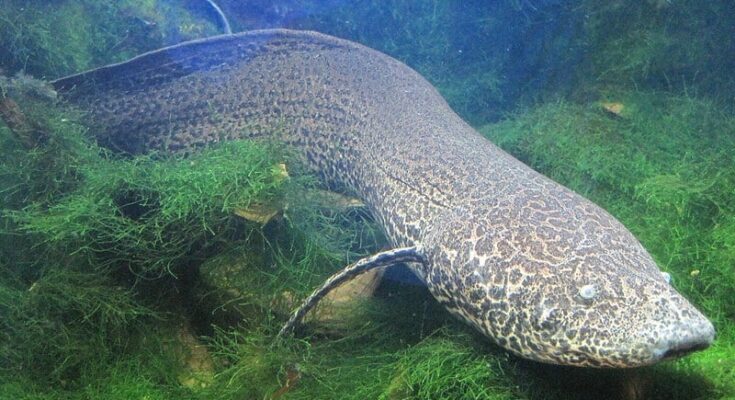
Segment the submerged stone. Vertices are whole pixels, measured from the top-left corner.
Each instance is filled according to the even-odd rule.
[[[204,309],[204,314],[212,316],[216,324],[232,325],[254,321],[260,321],[270,312],[284,319],[302,302],[290,288],[272,289],[269,278],[274,272],[265,262],[261,253],[239,250],[225,252],[204,263],[199,270],[199,284],[196,289],[200,307]],[[306,316],[305,321],[315,333],[338,335],[344,332],[355,320],[362,302],[372,297],[381,280],[384,269],[380,268],[355,277],[333,290]]]

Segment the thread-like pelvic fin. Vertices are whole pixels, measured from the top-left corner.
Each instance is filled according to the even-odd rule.
[[[424,257],[421,255],[419,247],[415,246],[410,247],[396,248],[378,253],[361,259],[354,263],[349,265],[333,275],[320,287],[314,291],[292,315],[288,321],[278,333],[278,337],[282,337],[293,332],[300,324],[307,312],[314,308],[319,301],[329,292],[350,279],[367,271],[377,268],[405,262],[410,262],[425,263]]]
[[[232,34],[232,30],[228,20],[221,8],[212,0],[204,0],[213,10],[217,14],[219,21],[222,26],[223,32],[225,34]]]

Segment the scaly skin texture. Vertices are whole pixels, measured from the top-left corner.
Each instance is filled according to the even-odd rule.
[[[365,200],[395,246],[420,246],[427,263],[411,265],[435,297],[449,310],[512,352],[529,359],[558,364],[601,367],[635,367],[706,347],[715,335],[711,323],[672,288],[639,242],[611,215],[587,200],[539,174],[483,138],[452,111],[435,89],[416,72],[388,56],[354,43],[311,32],[264,30],[195,41],[145,54],[130,61],[54,81],[55,86],[67,100],[88,111],[101,144],[135,154],[150,150],[187,151],[223,140],[242,138],[275,137],[294,147],[327,184],[350,189]]]

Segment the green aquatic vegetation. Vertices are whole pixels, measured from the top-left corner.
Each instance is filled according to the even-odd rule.
[[[182,345],[177,336],[179,330],[175,322],[156,319],[156,323],[133,324],[136,329],[125,331],[127,342],[125,347],[116,348],[114,352],[109,351],[98,343],[90,343],[90,349],[98,352],[89,355],[77,368],[75,374],[66,376],[62,381],[52,381],[49,376],[41,375],[42,366],[34,366],[30,369],[14,371],[13,373],[0,372],[0,398],[27,399],[113,399],[124,400],[134,398],[167,399],[176,398],[194,398],[191,390],[179,384],[179,374],[184,367],[177,355],[182,349]],[[85,349],[77,348],[79,352]]]
[[[418,334],[416,325],[411,318],[395,318],[428,299],[426,291],[415,291],[403,289],[406,293],[398,294],[389,301],[385,299],[371,300],[364,310],[366,317],[356,330],[346,332],[346,336],[339,338],[308,337],[304,339],[285,338],[274,342],[273,337],[280,327],[273,319],[256,329],[215,332],[211,345],[224,368],[218,375],[214,384],[205,392],[205,397],[224,398],[267,398],[280,393],[288,398],[301,399],[328,398],[354,399],[377,398],[395,399],[480,398],[513,398],[512,394],[516,392],[510,372],[505,370],[508,357],[496,351],[485,353],[477,352],[478,348],[489,349],[477,344],[479,336],[474,336],[462,326],[450,321],[447,314],[436,304],[431,305],[424,316],[426,336]],[[439,328],[448,323],[449,327]]]
[[[10,215],[32,204],[40,209],[54,204],[70,191],[78,187],[81,177],[81,168],[99,159],[99,149],[93,146],[84,136],[85,128],[75,122],[77,114],[68,110],[59,110],[53,104],[53,99],[45,95],[45,88],[37,86],[25,76],[14,81],[0,80],[0,87],[3,97],[7,95],[13,100],[17,100],[23,117],[30,121],[45,137],[41,145],[29,147],[27,143],[19,138],[4,124],[0,124],[0,145],[4,149],[0,156],[0,241],[0,262],[10,265],[28,282],[37,279],[49,263],[45,260],[59,260],[67,256],[62,254],[55,254],[28,235],[22,233],[17,223]],[[60,133],[47,136],[48,132]]]
[[[311,357],[310,346],[308,342],[299,340],[289,340],[273,343],[271,335],[263,333],[262,328],[256,328],[245,334],[240,331],[218,331],[212,344],[217,358],[224,367],[217,376],[215,382],[206,393],[205,397],[216,398],[267,398],[278,391],[288,378],[289,373],[294,374],[302,374],[301,365],[307,363]]]
[[[198,18],[187,10],[186,4],[149,0],[98,1],[94,0],[72,1],[65,0],[50,1],[6,0],[0,10],[0,48],[4,55],[0,63],[0,67],[11,73],[24,71],[39,77],[57,77],[132,57],[143,52],[181,41],[218,33],[216,25],[205,18]]]
[[[0,14],[3,39],[0,44],[9,57],[4,59],[3,67],[10,71],[25,70],[39,76],[59,76],[90,67],[101,56],[119,42],[125,32],[122,24],[113,23],[115,10],[108,4],[92,2],[34,2],[13,0],[8,2]],[[95,22],[107,25],[110,29],[106,31],[97,28]],[[126,20],[130,27],[136,27],[132,19]],[[136,30],[143,30],[144,26],[138,26]],[[125,50],[123,46],[116,50]]]
[[[270,223],[263,232],[255,232],[249,239],[246,246],[238,245],[231,246],[221,253],[205,261],[197,270],[197,278],[192,291],[200,310],[205,310],[198,323],[204,326],[211,324],[226,327],[232,325],[254,329],[261,327],[264,321],[285,320],[291,311],[330,275],[350,260],[368,252],[382,242],[382,236],[376,234],[374,221],[365,220],[365,216],[331,215],[316,213],[314,209],[298,210],[303,204],[288,213],[282,220]],[[340,321],[340,325],[359,326],[355,322],[365,315],[357,310],[353,310],[354,316],[347,316],[352,321]]]
[[[112,357],[116,351],[121,351],[128,346],[128,337],[141,325],[141,321],[154,317],[155,313],[137,302],[129,290],[115,285],[109,277],[99,273],[80,272],[71,266],[47,269],[39,279],[29,285],[14,278],[18,273],[7,266],[2,266],[3,279],[0,288],[0,312],[3,316],[0,326],[2,341],[0,348],[0,368],[4,373],[15,372],[26,372],[38,382],[61,382],[74,379],[88,363]]]
[[[135,337],[128,351],[104,362],[90,363],[83,370],[79,380],[79,389],[63,393],[68,397],[83,399],[116,399],[120,400],[138,398],[163,399],[192,397],[190,390],[179,383],[179,375],[184,367],[177,355],[184,349],[178,335],[181,329],[176,316],[166,321],[148,325],[145,331]]]
[[[443,332],[442,337],[427,339],[403,352],[396,364],[397,372],[394,379],[386,390],[385,397],[390,398],[445,399],[463,398],[468,399],[512,399],[517,397],[517,391],[514,387],[513,381],[503,369],[508,367],[502,358],[485,355],[476,351],[476,347],[469,344],[466,337],[454,335]]]
[[[729,100],[729,95],[735,82],[727,71],[732,70],[733,62],[729,54],[735,43],[731,35],[726,33],[731,29],[732,7],[728,1],[699,2],[688,0],[672,2],[668,1],[615,2],[592,0],[583,1],[580,8],[585,11],[583,29],[585,41],[591,55],[580,67],[583,85],[610,86],[621,88],[642,88],[671,90],[680,93],[696,94],[724,101]]]
[[[244,227],[233,217],[234,209],[247,207],[257,200],[266,200],[275,196],[283,181],[273,163],[274,153],[271,149],[250,143],[234,142],[192,157],[176,157],[166,160],[155,160],[153,156],[143,156],[132,159],[104,159],[83,167],[83,185],[69,193],[59,202],[48,207],[31,205],[22,210],[10,214],[23,231],[39,236],[45,243],[61,252],[96,258],[98,267],[125,264],[136,273],[158,275],[190,264],[193,260],[202,259],[217,245],[233,239]]]
[[[4,209],[19,209],[30,203],[49,205],[78,185],[80,177],[80,167],[94,161],[99,157],[98,152],[84,136],[86,128],[76,122],[78,114],[70,110],[58,111],[53,107],[54,99],[37,94],[47,89],[44,85],[37,89],[13,94],[15,87],[32,88],[39,83],[27,77],[22,76],[11,81],[0,78],[0,99],[4,99],[6,95],[13,100],[17,100],[22,113],[29,120],[42,132],[64,132],[57,135],[46,135],[41,146],[29,147],[4,124],[0,125],[0,145],[3,151],[0,157],[0,197]]]
[[[689,358],[678,362],[671,368],[680,374],[695,375],[706,377],[706,383],[711,394],[711,398],[731,398],[735,393],[735,356],[735,325],[731,319],[729,323],[723,323],[718,326],[717,339],[713,346],[707,350],[693,355]],[[688,398],[703,397],[701,393],[693,393]],[[688,390],[694,392],[691,388],[682,388],[682,391]]]

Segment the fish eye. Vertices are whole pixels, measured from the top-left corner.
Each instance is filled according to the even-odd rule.
[[[587,284],[579,288],[579,295],[582,299],[587,300],[592,300],[597,294],[597,289],[595,285],[591,284]]]
[[[662,271],[661,273],[663,277],[667,284],[671,284],[671,276],[668,272]]]

